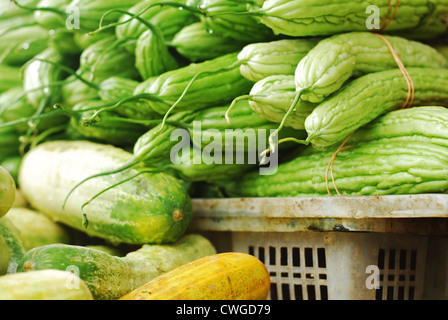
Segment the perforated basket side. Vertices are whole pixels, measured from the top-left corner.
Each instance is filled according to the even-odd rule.
[[[390,234],[330,232],[292,232],[288,233],[270,232],[235,232],[231,234],[233,250],[252,254],[261,260],[266,266],[271,276],[271,288],[268,299],[291,300],[344,300],[421,299],[424,285],[427,238],[420,236],[399,236]]]

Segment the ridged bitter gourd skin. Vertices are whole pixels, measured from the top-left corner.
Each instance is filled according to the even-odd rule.
[[[170,70],[177,69],[180,65],[169,50],[166,44],[162,33],[157,27],[153,26],[152,29],[149,29],[143,32],[139,37],[136,44],[135,55],[135,65],[140,75],[144,80],[154,76],[156,76]]]
[[[153,95],[155,99],[143,101],[147,103],[149,108],[164,115],[172,105],[178,100],[193,78],[196,77],[195,80],[186,92],[182,99],[176,106],[174,112],[189,110],[196,110],[213,105],[223,104],[229,102],[236,96],[248,93],[253,83],[242,76],[238,68],[231,68],[224,70],[219,70],[224,67],[228,67],[237,62],[237,52],[221,56],[212,60],[208,60],[198,63],[192,63],[184,67],[166,72],[158,76],[150,78],[138,85],[134,92],[134,96],[143,93]]]
[[[259,81],[271,75],[287,75],[294,74],[298,64],[319,41],[315,38],[306,38],[302,39],[287,39],[275,40],[267,42],[253,43],[247,45],[242,49],[238,55],[238,59],[243,62],[240,68],[242,75],[254,82]]]
[[[242,49],[247,42],[237,41],[231,38],[220,35],[214,32],[210,32],[203,21],[199,21],[186,26],[174,35],[173,39],[169,43],[170,46],[175,48],[178,53],[189,60],[195,62],[213,59],[225,54],[238,51]]]
[[[440,106],[420,106],[391,111],[358,129],[348,140],[347,145],[353,145],[362,144],[363,142],[375,139],[406,139],[410,136],[417,139],[439,145],[448,147],[448,130],[447,126],[448,120],[448,108]]]
[[[144,0],[142,1],[138,1],[130,8],[127,11],[132,14],[136,14],[142,11],[144,11],[139,17],[149,23],[159,28],[161,31],[165,40],[170,41],[178,31],[179,32],[183,27],[200,20],[193,12],[186,10],[180,10],[176,6],[162,5],[157,5],[158,3],[162,4],[167,1],[161,0]],[[115,32],[118,39],[137,40],[139,37],[147,28],[143,23],[136,19],[128,20],[132,17],[124,13],[117,21],[123,24],[116,25]],[[180,5],[185,5],[186,0],[175,0],[170,3],[177,3]],[[127,48],[134,50],[132,45]]]
[[[38,109],[40,105],[45,99],[49,99],[48,104],[60,102],[61,96],[61,86],[49,86],[49,85],[62,80],[65,75],[60,67],[38,59],[43,59],[51,61],[54,63],[62,65],[66,65],[66,62],[63,56],[56,50],[50,47],[34,57],[36,60],[32,60],[25,67],[23,75],[23,88],[25,92],[28,92],[26,96],[29,103]],[[39,90],[35,89],[42,88]]]
[[[351,148],[338,152],[332,166],[336,186],[342,196],[432,193],[447,193],[448,129],[448,109],[440,106],[422,106],[392,111],[381,116],[355,131],[344,145]],[[320,151],[308,145],[295,159],[279,165],[277,173],[271,176],[259,176],[257,172],[246,174],[238,181],[228,183],[225,189],[230,195],[240,197],[267,197],[322,196],[327,195],[326,183],[334,195],[335,189],[328,169],[330,161],[338,146],[332,146]]]
[[[335,185],[342,196],[381,195],[431,193],[446,193],[448,189],[447,171],[448,159],[448,149],[442,146],[419,141],[413,141],[411,136],[409,139],[395,139],[376,140],[339,152],[333,163],[332,169],[335,181]],[[336,191],[329,172],[327,178],[325,174],[335,150],[311,152],[307,155],[299,156],[293,160],[280,165],[275,175],[260,176],[257,172],[246,174],[237,181],[228,183],[225,188],[228,194],[235,197],[287,197],[310,196],[328,196],[327,183],[331,193],[336,196]]]
[[[249,151],[256,151],[257,146],[263,145],[267,146],[269,134],[277,128],[278,124],[261,116],[252,108],[251,104],[252,100],[242,99],[233,105],[230,116],[231,120],[229,124],[225,118],[225,115],[230,105],[218,106],[200,110],[190,124],[189,127],[190,136],[193,137],[192,142],[194,146],[201,149],[212,143],[216,143],[216,139],[222,138],[220,146],[222,147],[223,151],[230,150],[235,153],[246,153]],[[279,139],[286,137],[294,136],[298,139],[306,138],[306,132],[301,128],[300,130],[289,127],[279,133]]]
[[[104,103],[113,102],[132,96],[135,89],[140,83],[139,81],[119,76],[111,76],[100,83],[98,94],[101,99]],[[161,118],[160,114],[152,110],[144,109],[144,102],[136,100],[123,104],[123,107],[114,109],[116,113],[129,118],[136,119],[143,119]]]
[[[0,48],[0,55],[2,58],[2,63],[15,66],[21,66],[38,54],[48,48],[48,42],[50,38],[49,31],[38,25],[24,25],[19,28],[12,28],[7,32],[3,32],[0,36],[0,42],[3,44]]]
[[[139,79],[139,73],[135,66],[135,55],[126,50],[125,43],[120,42],[115,36],[111,35],[92,44],[84,50],[82,52],[80,56],[79,68],[78,72],[90,81],[97,83],[101,82],[112,76],[117,77],[121,77],[133,79]]]
[[[376,5],[379,9],[379,19],[386,18],[386,22],[390,19],[395,5],[395,1],[383,0],[371,3],[360,1],[348,1],[342,0],[330,1],[313,1],[311,4],[309,0],[266,0],[260,8],[254,7],[252,11],[262,23],[271,28],[275,34],[280,34],[299,37],[329,35],[353,31],[367,31],[366,20],[373,13],[365,13],[370,4]],[[433,24],[442,25],[443,18],[448,11],[448,4],[442,0],[423,1],[401,0],[396,14],[387,27],[387,32],[407,29],[411,29]]]
[[[85,32],[97,30],[99,27],[102,19],[103,25],[116,22],[115,21],[119,18],[120,14],[115,12],[103,18],[104,13],[110,10],[118,9],[119,10],[127,10],[140,1],[136,0],[110,0],[106,1],[100,0],[72,0],[67,8],[66,7],[67,12],[79,12],[79,29]]]
[[[294,82],[294,75],[274,75],[265,78],[256,82],[251,89],[248,98],[250,106],[260,117],[276,123],[280,123],[293,102],[297,93]],[[312,111],[318,105],[304,100],[299,100],[294,109],[289,115],[285,122],[285,126],[300,130],[305,129],[305,121]]]
[[[310,50],[308,54],[300,60],[295,71],[295,84],[297,90],[304,90],[300,98],[314,103],[319,103],[342,87],[351,77],[358,77],[365,74],[397,68],[397,64],[386,42],[376,34],[369,32],[351,32],[333,36],[322,40]],[[384,37],[391,46],[406,68],[416,67],[443,68],[448,67],[448,60],[432,46],[416,41],[409,40],[401,37],[384,35]]]
[[[350,133],[381,115],[393,110],[398,109],[404,105],[408,97],[408,88],[406,80],[401,71],[397,68],[390,70],[368,74],[354,80],[346,85],[337,92],[315,108],[305,121],[305,127],[308,133],[307,141],[316,147],[323,148],[344,140]],[[412,80],[415,88],[413,106],[434,105],[445,105],[448,101],[448,69],[422,68],[406,68]]]
[[[242,15],[238,13],[245,13],[248,11],[247,4],[243,1],[221,0],[201,0],[198,5],[202,11],[207,13],[202,18],[206,24],[208,29],[224,36],[232,38],[238,41],[259,42],[273,40],[275,36],[271,29],[259,22],[256,18],[246,14]]]
[[[94,112],[94,110],[82,112],[79,117],[71,117],[70,122],[70,126],[78,132],[84,137],[89,140],[124,147],[132,146],[143,133],[147,131],[148,127],[138,124],[128,122],[126,118],[121,117],[114,111],[104,112],[100,121],[87,127],[84,123],[84,119],[90,117]],[[100,107],[103,103],[101,100],[86,100],[75,105],[71,110],[80,111],[90,108]]]

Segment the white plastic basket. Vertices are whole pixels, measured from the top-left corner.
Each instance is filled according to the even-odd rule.
[[[271,274],[271,288],[268,299],[291,300],[401,300],[448,299],[448,261],[446,257],[448,241],[448,195],[418,195],[412,196],[354,197],[229,199],[193,199],[194,217],[189,230],[202,233],[212,241],[220,252],[233,251],[249,253],[259,258]]]

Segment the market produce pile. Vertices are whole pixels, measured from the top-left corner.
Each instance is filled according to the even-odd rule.
[[[148,288],[132,291],[156,279],[151,288],[155,299],[218,298],[264,299],[269,289],[269,276],[261,262],[237,254],[219,255],[208,238],[187,232],[193,216],[192,198],[398,195],[448,192],[448,84],[447,1],[378,1],[374,7],[359,1],[294,1],[178,0],[167,2],[156,0],[0,0],[0,218],[0,299],[22,298],[45,299],[143,299]],[[230,289],[217,284],[214,292],[203,291],[210,282],[221,284],[223,277],[231,277],[232,263],[239,266]],[[175,296],[188,277],[201,279],[193,292]],[[66,287],[67,267],[74,266],[78,278],[72,278],[83,290]],[[26,298],[18,288],[36,282]],[[213,270],[209,263],[223,265],[221,270]],[[202,278],[190,268],[202,270]],[[55,289],[40,292],[44,286]],[[102,246],[94,248],[93,239]]]

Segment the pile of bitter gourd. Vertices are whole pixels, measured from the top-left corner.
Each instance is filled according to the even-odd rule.
[[[371,195],[446,192],[447,177],[444,139],[447,135],[448,63],[444,48],[448,2],[437,0],[423,2],[383,0],[367,8],[364,2],[284,0],[249,1],[217,0],[177,0],[168,2],[157,0],[106,1],[102,0],[18,1],[2,0],[0,18],[0,164],[8,168],[16,179],[23,156],[41,144],[51,141],[86,141],[120,148],[131,154],[128,159],[107,170],[83,177],[72,191],[90,179],[124,171],[139,165],[172,175],[181,181],[192,197],[231,196]],[[242,142],[233,146],[235,152],[247,151],[251,144],[243,139],[247,131],[256,132],[267,146],[252,163],[229,163],[215,156],[208,160],[204,151],[200,160],[194,150],[206,151],[216,131],[225,147],[227,138]],[[176,162],[170,157],[178,142],[171,139],[177,128],[188,132],[192,151]],[[278,155],[279,165],[273,174],[261,175],[259,169],[271,155]],[[192,139],[198,123],[202,124],[199,139]]]

